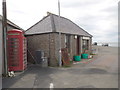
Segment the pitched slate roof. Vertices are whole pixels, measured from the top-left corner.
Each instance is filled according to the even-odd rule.
[[[59,16],[51,13],[48,14],[48,15],[34,25],[25,31],[25,34],[28,35],[40,34],[45,33],[55,32],[59,32],[68,34],[72,34],[86,36],[92,37],[92,35],[91,35],[87,32],[74,23],[70,20],[66,18],[60,16],[60,19]]]
[[[7,18],[7,24],[11,26],[15,27],[15,29],[17,29],[24,30],[21,28],[20,27],[9,20]],[[2,21],[2,16],[0,14],[0,21]]]

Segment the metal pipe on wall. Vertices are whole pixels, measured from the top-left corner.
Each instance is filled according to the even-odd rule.
[[[61,32],[59,31],[59,67],[63,66],[62,65],[61,56]],[[58,21],[59,25],[59,29],[60,31],[60,1],[58,0],[58,7],[59,19],[59,23]]]
[[[7,76],[8,74],[8,65],[7,52],[7,18],[6,5],[6,0],[4,0],[2,1],[3,13],[2,22],[3,36],[3,51],[4,55],[3,53],[4,65],[4,75]]]

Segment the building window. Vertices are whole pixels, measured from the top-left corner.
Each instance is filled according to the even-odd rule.
[[[68,52],[70,52],[70,35],[66,34],[68,35],[65,35],[65,48],[68,48]]]
[[[83,47],[82,45],[83,50],[88,50],[89,44],[89,40],[84,40],[83,38]]]

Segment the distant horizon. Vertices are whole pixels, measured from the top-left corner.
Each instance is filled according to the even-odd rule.
[[[118,47],[120,42],[97,42],[97,45],[100,46],[105,43],[108,43],[108,45],[114,47]],[[93,43],[94,43],[94,42],[93,41]]]
[[[93,42],[102,43],[120,43],[119,41],[111,42],[110,41],[108,42],[102,41],[104,42],[99,41],[101,42],[93,41],[91,42],[95,43]]]

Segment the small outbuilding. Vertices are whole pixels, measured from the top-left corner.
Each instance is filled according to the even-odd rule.
[[[28,61],[30,62],[34,62],[34,58],[35,60],[36,58],[35,52],[38,50],[41,50],[45,52],[45,57],[47,57],[50,66],[58,66],[59,59],[59,55],[60,47],[63,48],[67,48],[68,50],[69,55],[71,60],[73,60],[73,56],[76,55],[81,55],[84,51],[85,50],[91,51],[92,39],[92,35],[90,34],[86,31],[80,27],[70,20],[66,18],[50,13],[48,13],[48,15],[31,27],[27,30],[25,31],[25,35],[27,39],[28,47]]]

